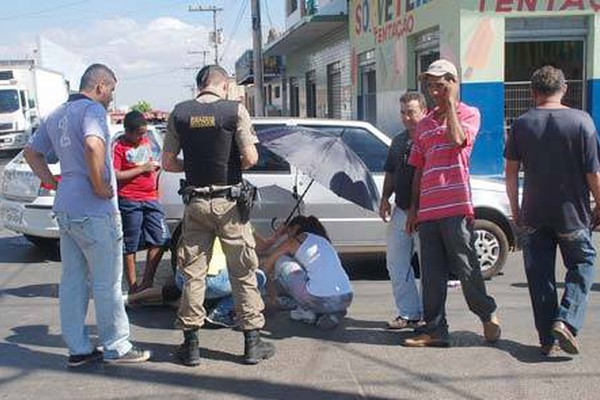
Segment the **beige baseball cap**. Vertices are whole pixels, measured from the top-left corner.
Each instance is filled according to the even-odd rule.
[[[420,74],[418,78],[422,79],[429,75],[439,77],[444,75],[449,74],[458,79],[458,72],[456,66],[451,62],[442,58],[431,63],[426,71]]]

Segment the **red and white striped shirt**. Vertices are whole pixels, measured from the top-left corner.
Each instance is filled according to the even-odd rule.
[[[435,220],[455,216],[474,216],[469,179],[469,160],[475,139],[480,127],[480,114],[478,109],[467,105],[461,102],[458,106],[457,112],[460,123],[466,136],[465,143],[461,146],[455,146],[447,137],[447,126],[443,123],[438,122],[434,117],[435,110],[430,111],[417,125],[417,138],[412,147],[408,162],[415,167],[423,170],[421,181],[418,218],[419,222]]]

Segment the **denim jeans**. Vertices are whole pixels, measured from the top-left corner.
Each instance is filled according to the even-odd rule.
[[[435,335],[444,336],[448,334],[445,306],[447,295],[447,283],[449,272],[455,274],[461,282],[461,287],[469,309],[478,316],[483,323],[489,321],[496,308],[495,300],[487,294],[474,244],[473,221],[463,216],[456,216],[420,223],[419,232],[422,262],[421,267],[421,276],[423,299],[424,319],[426,323],[424,331]]]
[[[350,305],[353,297],[352,293],[323,297],[314,295],[309,292],[307,287],[308,279],[307,273],[297,261],[288,256],[282,256],[276,261],[275,268],[275,282],[279,289],[289,296],[293,298],[302,308],[310,310],[318,314],[334,314],[345,315],[347,309]]]
[[[595,271],[594,264],[596,253],[591,240],[591,233],[588,228],[566,233],[560,233],[551,228],[522,228],[521,240],[525,268],[534,315],[536,328],[539,336],[540,344],[544,345],[554,343],[554,339],[551,334],[552,323],[558,320],[566,323],[575,336],[581,328],[584,321],[588,296],[594,279]],[[559,306],[556,285],[555,273],[556,251],[559,247],[567,271],[565,278],[565,289]]]
[[[217,300],[214,309],[218,309],[219,314],[227,315],[235,309],[234,301],[232,295],[232,290],[227,269],[221,269],[217,275],[207,275],[206,280],[205,300]],[[263,271],[257,270],[256,273],[257,282],[259,291],[263,292],[266,285],[266,277]],[[176,285],[181,290],[184,286],[185,282],[185,278],[181,272],[177,269],[175,276]]]
[[[396,307],[396,315],[409,320],[420,320],[422,317],[422,301],[415,281],[414,272],[411,263],[413,252],[418,244],[418,239],[417,235],[409,235],[405,230],[405,225],[407,216],[406,211],[395,207],[392,216],[387,228],[387,239],[386,264],[389,274]]]
[[[62,335],[72,355],[89,354],[93,348],[86,329],[85,322],[91,290],[93,295],[98,331],[106,359],[117,358],[128,352],[132,346],[129,340],[130,331],[121,291],[121,282],[123,269],[121,220],[119,215],[74,217],[66,213],[56,213],[60,234],[60,246],[62,261],[62,270],[59,297]]]

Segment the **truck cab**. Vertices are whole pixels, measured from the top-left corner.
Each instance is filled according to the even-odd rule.
[[[29,90],[24,86],[19,84],[13,75],[12,71],[0,71],[0,150],[17,149],[24,147],[33,131],[37,128],[38,122],[38,118],[34,100],[30,97]]]

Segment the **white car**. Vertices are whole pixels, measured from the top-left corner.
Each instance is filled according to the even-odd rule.
[[[337,250],[341,252],[368,253],[385,251],[386,239],[385,225],[376,212],[368,211],[340,198],[315,181],[301,203],[300,212],[306,215],[315,215],[324,223]],[[50,211],[54,194],[39,187],[39,181],[30,170],[20,154],[5,167],[0,200],[0,214],[7,228],[23,234],[36,244],[46,243],[42,238],[58,238],[57,228]],[[491,277],[502,269],[509,251],[516,247],[516,238],[510,216],[510,209],[502,180],[472,177],[471,184],[476,216],[477,249],[485,277]],[[311,180],[285,161],[259,145],[259,165],[244,173],[244,177],[259,188],[259,200],[251,215],[252,223],[258,231],[267,234],[271,229],[273,218],[283,221],[295,205],[298,197]],[[360,121],[316,119],[278,118],[255,118],[252,123],[257,131],[278,126],[306,126],[340,136],[368,166],[380,191],[383,183],[383,168],[391,139],[369,123]],[[174,237],[173,243],[178,243],[183,207],[181,199],[177,193],[182,175],[162,172],[159,177],[159,195]],[[58,165],[53,164],[53,173],[58,174]]]

